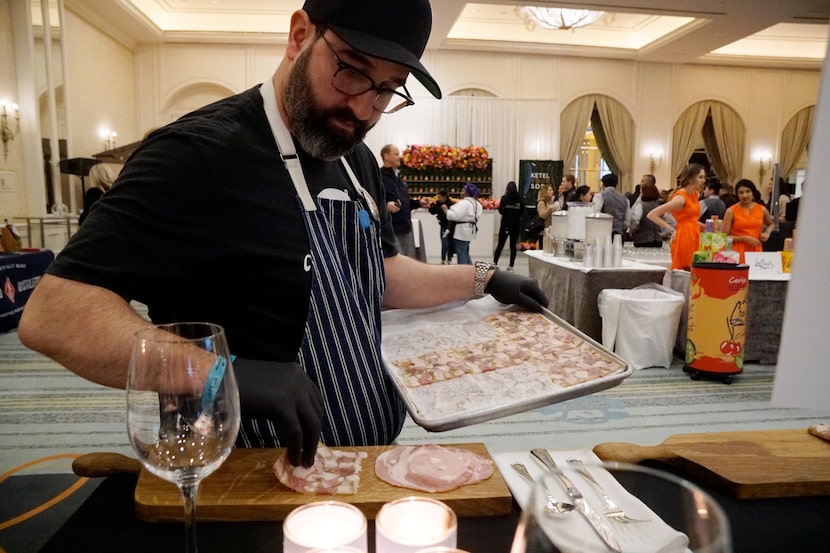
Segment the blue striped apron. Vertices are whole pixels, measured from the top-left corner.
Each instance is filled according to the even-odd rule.
[[[309,313],[299,354],[299,362],[311,379],[318,385],[324,400],[323,442],[329,445],[376,445],[390,443],[400,432],[405,416],[404,407],[384,369],[380,349],[381,336],[380,317],[385,281],[379,222],[375,203],[360,184],[345,159],[341,160],[359,199],[355,201],[311,197],[291,137],[278,114],[272,82],[268,80],[261,88],[266,114],[298,196],[298,208],[302,211],[310,246],[310,263],[306,264],[313,273]],[[243,443],[255,445],[278,445],[276,430],[269,421],[249,420],[242,424]]]

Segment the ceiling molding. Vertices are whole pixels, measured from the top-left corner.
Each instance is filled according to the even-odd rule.
[[[821,68],[826,48],[816,48],[816,33],[784,34],[774,28],[779,23],[820,25],[826,27],[830,17],[830,2],[823,0],[654,0],[565,1],[532,0],[432,0],[433,27],[427,50],[462,50],[598,57],[660,63],[698,63],[805,68]],[[285,45],[287,37],[287,21],[292,11],[303,6],[301,0],[87,0],[64,0],[66,8],[130,49],[149,44],[178,43],[253,44]],[[601,10],[616,15],[616,26],[613,21],[577,30],[577,40],[567,38],[570,31],[547,31],[558,35],[527,31],[513,8],[526,4]],[[637,16],[658,20],[662,16],[694,18],[694,22],[678,26],[678,20],[667,20],[661,25],[650,20],[651,28],[646,29],[646,19],[637,27]],[[184,30],[162,31],[178,25]],[[712,53],[727,47],[731,53]],[[138,8],[147,5],[147,14]],[[210,26],[198,27],[198,21]],[[253,33],[246,29],[263,29]]]

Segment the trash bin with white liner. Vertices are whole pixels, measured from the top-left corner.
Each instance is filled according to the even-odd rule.
[[[606,289],[601,291],[598,297],[598,308],[602,321],[602,345],[616,353],[625,360],[635,369],[650,367],[670,367],[673,359],[672,351],[676,339],[681,314],[685,300],[683,294],[655,283],[648,283],[632,289]]]

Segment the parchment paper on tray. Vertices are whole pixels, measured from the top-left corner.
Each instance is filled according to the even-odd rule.
[[[427,430],[442,431],[478,423],[544,406],[616,386],[633,371],[627,363],[549,311],[540,315],[504,305],[487,296],[480,299],[430,310],[394,310],[384,312],[382,352],[387,367],[414,421]]]

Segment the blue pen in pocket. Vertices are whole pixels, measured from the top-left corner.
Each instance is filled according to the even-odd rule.
[[[358,210],[358,216],[359,222],[362,229],[366,229],[370,227],[371,222],[369,214],[364,210]]]

